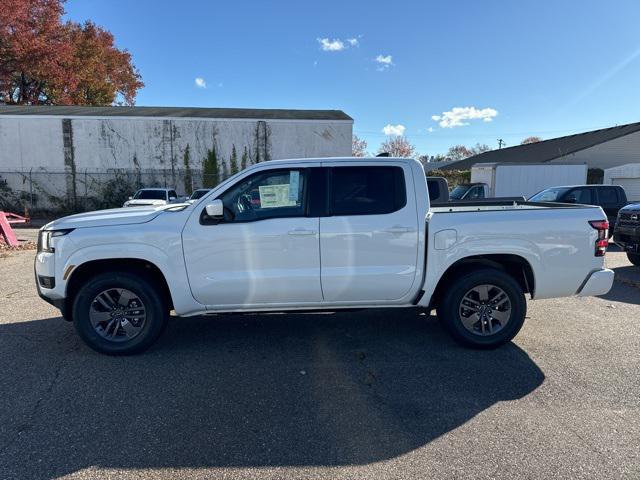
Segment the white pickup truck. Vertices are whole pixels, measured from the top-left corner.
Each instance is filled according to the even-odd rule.
[[[60,309],[64,318],[73,321],[78,333],[90,347],[107,354],[132,354],[148,348],[162,332],[172,309],[179,317],[234,312],[299,311],[377,308],[434,309],[453,338],[469,346],[492,348],[509,341],[519,332],[526,315],[525,292],[532,298],[601,295],[611,289],[614,273],[604,267],[608,222],[600,207],[522,202],[501,202],[430,207],[424,169],[418,161],[400,158],[279,160],[257,164],[231,177],[195,203],[98,211],[61,218],[42,227],[35,264],[36,283],[40,296]]]

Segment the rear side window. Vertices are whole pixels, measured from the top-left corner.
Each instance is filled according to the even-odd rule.
[[[386,214],[399,210],[406,204],[406,196],[404,174],[402,168],[389,166],[379,167],[366,166],[368,167],[336,167],[332,169],[330,196],[330,207],[332,215],[363,215]]]
[[[610,187],[603,187],[605,188],[600,188],[598,193],[599,195],[599,203],[602,205],[616,205],[618,202],[617,189]]]

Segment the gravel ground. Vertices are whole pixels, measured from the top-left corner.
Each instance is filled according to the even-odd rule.
[[[640,478],[640,269],[632,268],[620,251],[607,254],[607,263],[616,270],[618,280],[610,294],[600,298],[573,298],[529,302],[528,322],[513,343],[492,352],[468,351],[451,342],[435,319],[409,311],[373,311],[335,314],[226,316],[173,319],[161,340],[145,355],[123,358],[104,357],[86,348],[56,310],[37,297],[32,275],[33,252],[23,251],[0,258],[0,392],[0,479],[61,478],[431,478]]]

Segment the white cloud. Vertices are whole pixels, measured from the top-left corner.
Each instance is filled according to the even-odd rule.
[[[354,47],[359,45],[359,41],[358,38],[348,38],[347,41],[348,42],[350,46]]]
[[[376,61],[378,64],[377,70],[379,71],[383,71],[389,68],[394,65],[392,60],[392,56],[390,55],[383,55],[379,54],[375,59],[375,63]]]
[[[400,124],[395,125],[387,124],[382,130],[385,135],[401,136],[404,135],[406,128],[404,125]]]
[[[345,49],[346,47],[343,41],[339,39],[334,39],[330,40],[329,38],[317,38],[318,43],[319,41],[320,46],[323,51],[340,51]]]
[[[431,133],[435,130],[434,129],[433,127],[429,127],[427,130],[427,132]]]
[[[205,79],[201,77],[196,77],[195,80],[195,85],[199,88],[205,88],[207,87]]]
[[[439,122],[440,127],[445,128],[451,128],[469,125],[468,120],[481,120],[485,122],[490,122],[499,114],[496,110],[492,108],[477,109],[476,107],[455,107],[448,111],[442,112],[442,115],[432,115],[432,120]]]

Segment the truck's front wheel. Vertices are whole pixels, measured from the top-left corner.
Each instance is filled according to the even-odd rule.
[[[131,272],[107,272],[97,275],[86,282],[78,292],[73,303],[73,321],[79,335],[90,347],[99,352],[111,355],[127,355],[141,352],[150,346],[162,332],[168,320],[168,309],[153,282],[142,274]]]
[[[467,346],[479,348],[495,348],[513,339],[523,325],[526,313],[526,302],[522,288],[511,276],[499,270],[491,268],[482,268],[467,274],[456,280],[448,289],[438,310],[438,314],[442,319],[445,326],[455,340]]]

